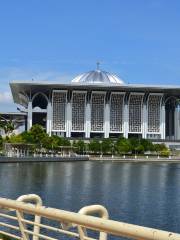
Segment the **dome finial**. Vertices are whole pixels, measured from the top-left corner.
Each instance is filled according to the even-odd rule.
[[[97,66],[97,70],[100,70],[100,62],[98,60],[96,64]]]

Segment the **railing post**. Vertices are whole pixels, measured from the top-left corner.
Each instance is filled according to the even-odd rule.
[[[27,195],[23,195],[18,198],[17,201],[26,202],[34,202],[37,207],[43,206],[42,205],[42,201],[40,197],[38,195],[34,194],[29,194]],[[19,225],[23,240],[29,240],[29,234],[28,234],[23,230],[26,230],[26,225],[22,220],[24,217],[23,212],[17,210],[16,213],[18,220]],[[35,234],[39,234],[40,232],[40,227],[36,225],[34,225],[33,231]],[[37,215],[35,215],[34,222],[38,224],[40,224],[41,220],[41,217]],[[39,240],[39,237],[34,235],[33,236],[32,240]]]
[[[26,228],[26,224],[21,220],[24,218],[24,215],[22,211],[17,210],[16,213],[18,220],[19,226],[20,232],[21,230],[22,239],[25,240],[29,240],[29,234],[25,232]]]
[[[107,210],[104,206],[100,205],[89,205],[91,206],[87,206],[80,209],[79,212],[81,214],[88,215],[99,214],[100,217],[104,219],[109,219],[109,215]],[[78,228],[80,240],[84,240],[84,237],[87,236],[86,228],[82,227],[78,225]],[[107,233],[103,232],[100,232],[99,239],[100,240],[107,240]]]

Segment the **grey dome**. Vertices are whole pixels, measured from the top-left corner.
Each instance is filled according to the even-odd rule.
[[[90,71],[79,75],[72,80],[72,83],[92,84],[119,84],[123,85],[124,83],[124,81],[120,79],[120,78],[115,75],[105,71],[97,70],[93,70],[95,71]]]

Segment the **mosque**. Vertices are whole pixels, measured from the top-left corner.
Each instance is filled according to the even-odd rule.
[[[180,110],[179,106],[180,92],[180,86],[130,84],[125,83],[123,80],[114,74],[101,70],[98,65],[96,70],[91,71],[81,74],[76,77],[69,83],[65,83],[38,81],[12,81],[10,84],[14,102],[22,106],[24,110],[22,111],[27,115],[26,124],[27,131],[35,124],[41,124],[49,135],[53,134],[70,138],[76,138],[80,137],[86,139],[95,137],[104,138],[114,138],[122,136],[127,138],[132,136],[142,138],[155,140],[180,140]]]

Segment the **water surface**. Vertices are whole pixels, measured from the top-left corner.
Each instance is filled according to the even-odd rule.
[[[20,195],[24,194],[35,193],[41,196],[45,205],[66,210],[77,211],[83,206],[93,204],[102,204],[108,209],[111,219],[113,219],[130,223],[163,229],[180,233],[180,164],[149,164],[113,163],[109,162],[105,163],[95,162],[68,162],[52,163],[24,163],[0,164],[0,196],[15,199]]]

